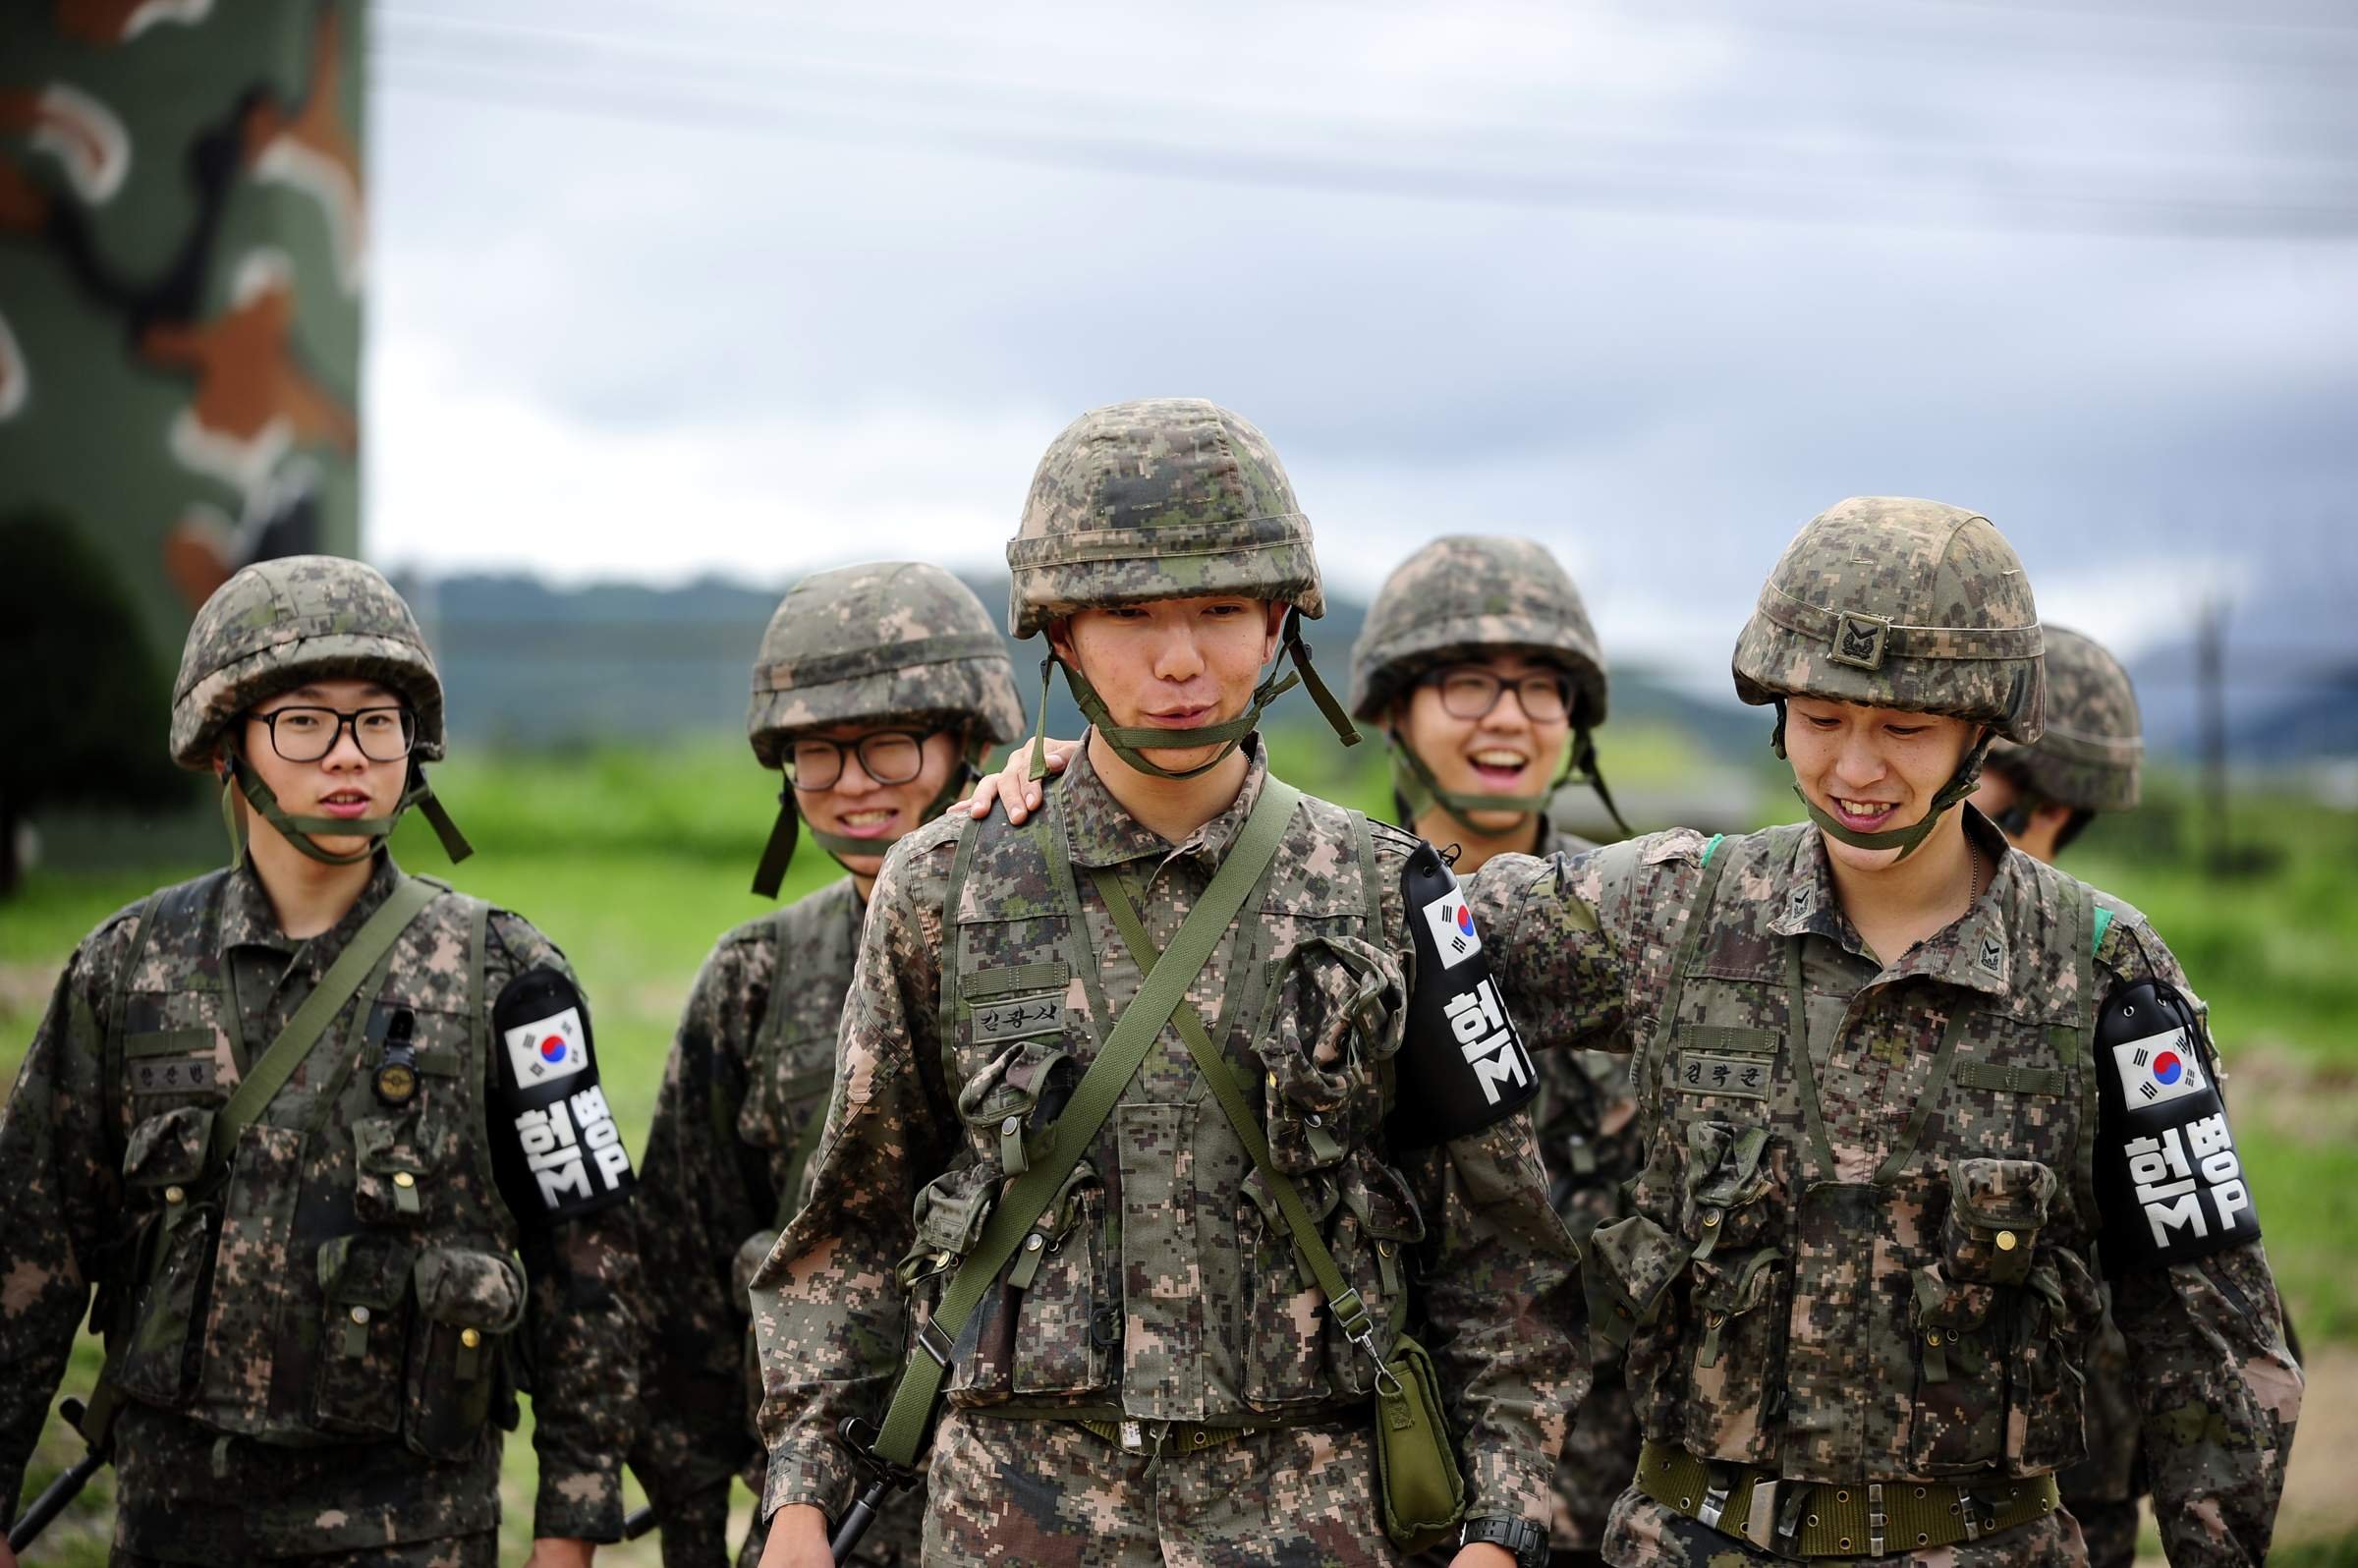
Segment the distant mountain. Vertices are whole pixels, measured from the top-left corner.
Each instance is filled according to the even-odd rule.
[[[443,671],[452,733],[465,742],[539,747],[628,736],[648,737],[734,730],[745,721],[750,671],[762,633],[786,584],[768,587],[707,578],[670,589],[616,583],[562,589],[524,574],[408,578],[400,585],[418,609]],[[1639,668],[1613,670],[1610,702],[1614,720],[1649,719],[1676,724],[1720,757],[1746,762],[1757,759],[1764,732],[1760,718],[1732,700],[1704,701]],[[1365,622],[1365,602],[1330,593],[1325,616],[1306,626],[1316,668],[1339,698],[1347,699],[1350,648]],[[1039,643],[1010,646],[1027,713],[1038,701]],[[1077,734],[1082,722],[1060,681],[1049,707],[1052,733]],[[965,577],[996,618],[1004,612],[1005,578]]]

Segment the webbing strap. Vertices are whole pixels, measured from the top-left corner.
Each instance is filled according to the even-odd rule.
[[[1296,1254],[1309,1268],[1347,1338],[1367,1352],[1380,1370],[1384,1358],[1372,1339],[1375,1321],[1360,1294],[1348,1285],[1292,1181],[1274,1167],[1265,1136],[1247,1102],[1232,1070],[1193,1006],[1180,1004],[1172,1021],[1237,1136],[1246,1148],[1291,1231]],[[1110,870],[1095,869],[1091,875],[1135,962],[1143,965],[1153,950],[1151,939],[1125,890]]]
[[[1651,1086],[1653,1068],[1675,1041],[1679,1009],[1688,974],[1700,953],[1702,937],[1726,862],[1716,861],[1714,854],[1721,841],[1717,835],[1706,847],[1702,861],[1702,876],[1695,899],[1687,914],[1687,926],[1678,947],[1661,1006],[1644,1050],[1632,1066],[1632,1081],[1643,1098]]]
[[[872,1451],[886,1465],[913,1467],[933,1407],[968,1320],[1093,1142],[1159,1035],[1273,860],[1301,795],[1280,780],[1268,776],[1238,839],[1161,960],[1154,964],[1052,1127],[1049,1150],[1007,1188],[912,1346]]]
[[[208,1157],[208,1176],[226,1170],[241,1135],[261,1113],[376,965],[411,923],[445,890],[431,883],[405,876],[357,933],[258,1059],[253,1062],[214,1119]]]

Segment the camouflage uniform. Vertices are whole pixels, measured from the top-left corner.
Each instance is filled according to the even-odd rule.
[[[1614,1509],[1606,1555],[1623,1566],[1768,1561],[1756,1547],[1787,1524],[1807,1542],[1830,1497],[1858,1513],[1859,1537],[1816,1543],[1828,1557],[1869,1556],[1865,1509],[1884,1511],[1891,1554],[1908,1561],[2033,1564],[2078,1557],[2079,1533],[2045,1480],[2083,1452],[2077,1362],[2097,1318],[2096,1068],[2087,1052],[2096,1009],[2117,986],[2155,975],[2183,985],[2175,961],[2137,912],[2011,850],[1972,812],[1964,827],[1996,871],[1964,917],[1886,966],[1867,951],[1838,903],[1822,835],[1800,824],[1721,841],[1678,830],[1545,864],[1505,856],[1483,868],[1474,895],[1520,1009],[1540,1037],[1631,1051],[1648,1162],[1634,1193],[1638,1213],[1600,1230],[1588,1256],[1592,1311],[1600,1333],[1624,1339],[1648,1465]],[[1826,645],[1877,665],[1831,671],[1867,700],[1959,713],[2027,740],[2037,737],[2037,653],[1998,634],[2036,621],[2011,552],[1982,519],[1928,503],[1866,501],[1835,508],[1790,547],[1737,651],[1740,688],[1760,701],[1819,686]],[[2178,1565],[2258,1562],[2267,1547],[2300,1392],[2264,1253],[2255,1241],[2203,1260],[2115,1277],[2115,1315],[2142,1352],[2132,1372],[2167,1546]],[[1974,1513],[1978,1538],[1920,1551],[1900,1531],[1936,1528],[1945,1504]],[[1716,1498],[1730,1510],[1714,1530],[1696,1518]]]
[[[618,1456],[635,1391],[629,1319],[620,1300],[633,1260],[627,1208],[611,1205],[556,1228],[519,1223],[540,1201],[495,1165],[485,1129],[495,1077],[488,1000],[528,970],[565,972],[564,957],[523,919],[447,890],[429,902],[234,1147],[226,1182],[206,1176],[210,1125],[245,1075],[404,876],[380,852],[364,892],[332,928],[303,941],[284,936],[250,862],[178,886],[114,916],[83,942],[60,980],[0,1126],[0,1183],[12,1196],[0,1231],[0,1484],[11,1502],[94,1282],[109,1341],[119,1559],[215,1563],[283,1558],[489,1562],[498,1521],[501,1428],[513,1427],[519,1372],[533,1370],[539,1467],[536,1535],[613,1540],[621,1523]],[[356,563],[298,557],[247,570],[219,592],[192,629],[174,732],[185,764],[208,757],[222,726],[276,685],[362,674],[411,694],[420,721],[416,757],[441,755],[438,688],[407,609],[375,574]],[[407,1026],[416,1056],[412,1091],[395,1106],[377,1092],[380,1045]]]
[[[953,1362],[929,1478],[927,1562],[1393,1562],[1373,1495],[1370,1362],[1330,1323],[1260,1175],[1169,1025],[1042,1221],[1048,1244],[1026,1252],[992,1288]],[[805,1502],[840,1513],[856,1474],[832,1435],[844,1417],[876,1418],[900,1357],[905,1287],[928,1311],[1060,1102],[1143,980],[1089,875],[1066,894],[1046,847],[1057,832],[1074,868],[1114,871],[1159,951],[1208,887],[1269,779],[1257,742],[1246,735],[1247,776],[1233,804],[1174,845],[1119,806],[1084,748],[1052,785],[1039,826],[931,824],[896,847],[877,883],[839,1047],[838,1079],[809,1202],[754,1281],[771,1464],[764,1509]],[[1254,899],[1187,991],[1263,1120],[1275,1164],[1303,1189],[1339,1265],[1379,1317],[1421,1313],[1454,1402],[1474,1512],[1544,1521],[1565,1404],[1581,1390],[1568,1239],[1549,1207],[1528,1122],[1519,1115],[1421,1155],[1393,1149],[1382,1129],[1381,1063],[1400,1047],[1410,941],[1398,879],[1415,840],[1319,801],[1300,803]],[[1015,545],[1017,631],[1084,605],[1235,591],[1318,608],[1308,529],[1260,431],[1207,403],[1125,405],[1085,416],[1049,449]],[[1152,548],[1175,529],[1192,530],[1193,554]]]
[[[832,1083],[839,1017],[852,980],[865,907],[849,877],[725,934],[702,966],[680,1023],[655,1109],[638,1199],[648,1330],[642,1370],[646,1414],[629,1457],[662,1518],[662,1552],[667,1568],[709,1568],[726,1560],[727,1480],[734,1471],[758,1492],[766,1465],[753,1418],[760,1387],[752,1358],[746,1282],[797,1206]],[[781,765],[796,734],[845,722],[957,725],[970,750],[1017,738],[1023,719],[1004,644],[983,606],[946,571],[921,564],[877,564],[818,574],[790,590],[772,620],[756,666],[748,734],[765,766]],[[898,1501],[863,1541],[862,1562],[917,1561],[923,1496]],[[740,1558],[758,1562],[766,1529],[758,1517]]]
[[[2047,800],[2086,812],[2131,809],[2138,804],[2142,751],[2141,723],[2133,689],[2125,669],[2100,644],[2080,634],[2049,625],[2043,658],[2048,689],[2048,723],[2038,741],[2027,747],[2002,742],[1992,749],[1990,767],[2012,774],[2025,795],[2024,806]],[[2088,1456],[2060,1476],[2063,1500],[2084,1531],[2091,1568],[2128,1568],[2134,1559],[2139,1521],[2137,1499],[2146,1488],[2137,1474],[2138,1418],[2130,1388],[2128,1345],[2109,1312],[2108,1305],[2085,1360]]]
[[[1576,588],[1550,551],[1534,540],[1452,534],[1433,540],[1397,567],[1381,587],[1352,651],[1352,711],[1363,722],[1383,722],[1420,675],[1449,664],[1509,650],[1553,663],[1569,682],[1573,737],[1550,794],[1572,775],[1599,776],[1591,732],[1605,718],[1608,689],[1603,654]],[[1536,1056],[1542,1092],[1532,1110],[1554,1205],[1577,1241],[1628,1211],[1621,1186],[1641,1165],[1625,1061],[1604,1052],[1553,1050]],[[1596,1560],[1609,1509],[1636,1466],[1640,1435],[1618,1366],[1600,1364],[1589,1395],[1576,1412],[1557,1470],[1551,1544],[1560,1563]],[[1463,812],[1488,808],[1525,811],[1536,828],[1535,855],[1573,854],[1594,846],[1559,829],[1535,799],[1441,794],[1432,772],[1387,724],[1396,807],[1406,826],[1436,805],[1461,823]]]

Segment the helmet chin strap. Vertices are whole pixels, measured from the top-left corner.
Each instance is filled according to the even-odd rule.
[[[873,857],[881,854],[908,833],[936,817],[971,787],[978,775],[975,752],[971,749],[961,758],[942,788],[921,812],[916,825],[889,838],[860,838],[823,831],[812,824],[809,835],[847,870],[861,875],[845,861],[846,856]],[[775,899],[793,858],[804,821],[791,783],[779,792],[780,809],[757,868],[752,890],[758,896]]]
[[[1076,665],[1066,664],[1052,652],[1042,660],[1040,697],[1029,777],[1036,781],[1045,777],[1045,719],[1052,670],[1061,665],[1068,687],[1084,716],[1125,763],[1144,774],[1177,780],[1196,777],[1217,766],[1256,729],[1263,713],[1278,697],[1298,684],[1303,685],[1345,746],[1357,745],[1361,737],[1345,710],[1315,670],[1309,647],[1300,633],[1300,611],[1289,606],[1279,651],[1294,665],[1294,672],[1280,677],[1274,668],[1255,689],[1248,708],[1231,720],[1181,731],[1158,727],[1117,725],[1094,686]],[[1207,760],[1186,769],[1170,769],[1147,758],[1146,750],[1192,749],[1208,744],[1220,749]]]
[[[1989,751],[1995,738],[1995,731],[1985,728],[1981,737],[1961,760],[1948,782],[1936,794],[1926,814],[1916,822],[1904,827],[1866,832],[1850,828],[1816,804],[1796,783],[1793,790],[1803,803],[1810,819],[1827,835],[1853,847],[1871,851],[1897,848],[1901,851],[1894,863],[1905,860],[1917,850],[1933,830],[1941,816],[1973,793]],[[1781,756],[1782,706],[1780,702],[1777,736]]]
[[[1392,730],[1385,735],[1392,759],[1392,785],[1413,817],[1437,808],[1470,834],[1484,838],[1499,836],[1471,822],[1469,813],[1480,812],[1510,812],[1527,820],[1544,812],[1556,791],[1576,776],[1584,776],[1625,837],[1632,833],[1614,804],[1598,767],[1593,737],[1587,726],[1577,727],[1554,777],[1543,792],[1533,795],[1511,795],[1444,790],[1424,760]]]
[[[341,866],[357,864],[371,858],[413,805],[424,813],[453,864],[466,860],[474,851],[424,780],[421,767],[414,758],[410,763],[405,791],[385,816],[349,818],[289,814],[233,739],[225,743],[227,757],[223,764],[222,810],[235,861],[244,859],[248,847],[231,795],[232,787],[300,853],[320,864]],[[361,837],[368,841],[350,853],[334,854],[316,842],[314,837]]]

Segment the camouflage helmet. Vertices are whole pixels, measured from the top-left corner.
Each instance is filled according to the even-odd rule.
[[[2044,657],[2049,720],[2038,742],[2026,748],[2003,743],[1993,748],[1990,764],[2017,775],[2036,795],[2078,811],[2125,810],[2138,805],[2143,746],[2138,702],[2126,669],[2105,648],[2083,634],[2050,625],[2047,628]]]
[[[2011,546],[1987,518],[1960,508],[1910,498],[1859,497],[1840,502],[1804,526],[1776,563],[1735,646],[1732,665],[1737,694],[1746,703],[1765,704],[1799,696],[1951,716],[1989,726],[2000,736],[2026,745],[2039,739],[2043,722],[2042,632],[2028,578]]]
[[[1083,414],[1054,438],[1036,471],[1017,534],[1006,547],[1011,577],[1009,630],[1026,640],[1071,612],[1178,598],[1235,594],[1287,605],[1281,645],[1297,675],[1263,681],[1246,711],[1228,720],[1188,730],[1188,748],[1217,746],[1217,755],[1194,767],[1171,770],[1146,756],[1146,751],[1174,749],[1169,729],[1117,725],[1083,672],[1067,665],[1064,676],[1084,716],[1128,765],[1158,777],[1189,778],[1216,766],[1251,733],[1267,704],[1299,679],[1346,746],[1360,739],[1343,708],[1319,680],[1300,632],[1300,618],[1323,616],[1324,604],[1310,525],[1271,445],[1256,426],[1230,411],[1203,399],[1158,399],[1110,405]],[[1045,666],[1032,776],[1044,774]]]
[[[1400,692],[1424,672],[1458,658],[1515,648],[1560,665],[1572,679],[1574,724],[1588,728],[1603,722],[1606,704],[1606,667],[1592,624],[1575,585],[1549,550],[1535,540],[1502,536],[1447,535],[1431,541],[1396,568],[1380,588],[1351,653],[1351,711],[1360,720],[1378,720]]]
[[[753,749],[764,767],[782,766],[788,742],[799,732],[853,721],[874,722],[953,716],[966,720],[973,738],[984,744],[1010,744],[1022,734],[1024,716],[1006,645],[982,603],[963,583],[937,565],[885,561],[811,575],[788,590],[767,625],[754,670],[747,728]]]
[[[210,772],[223,731],[255,704],[309,680],[342,678],[371,681],[402,694],[415,712],[417,728],[412,756],[424,762],[444,756],[444,697],[434,662],[409,605],[375,568],[356,560],[308,554],[257,562],[239,571],[209,596],[191,625],[174,690],[170,743],[173,757],[182,767]]]
[[[1235,413],[1202,399],[1154,399],[1108,405],[1080,416],[1053,440],[1035,473],[1017,536],[1006,547],[1012,581],[1008,630],[1025,640],[1074,610],[1208,594],[1238,593],[1286,603],[1313,619],[1324,609],[1310,525],[1271,445],[1258,428]]]

